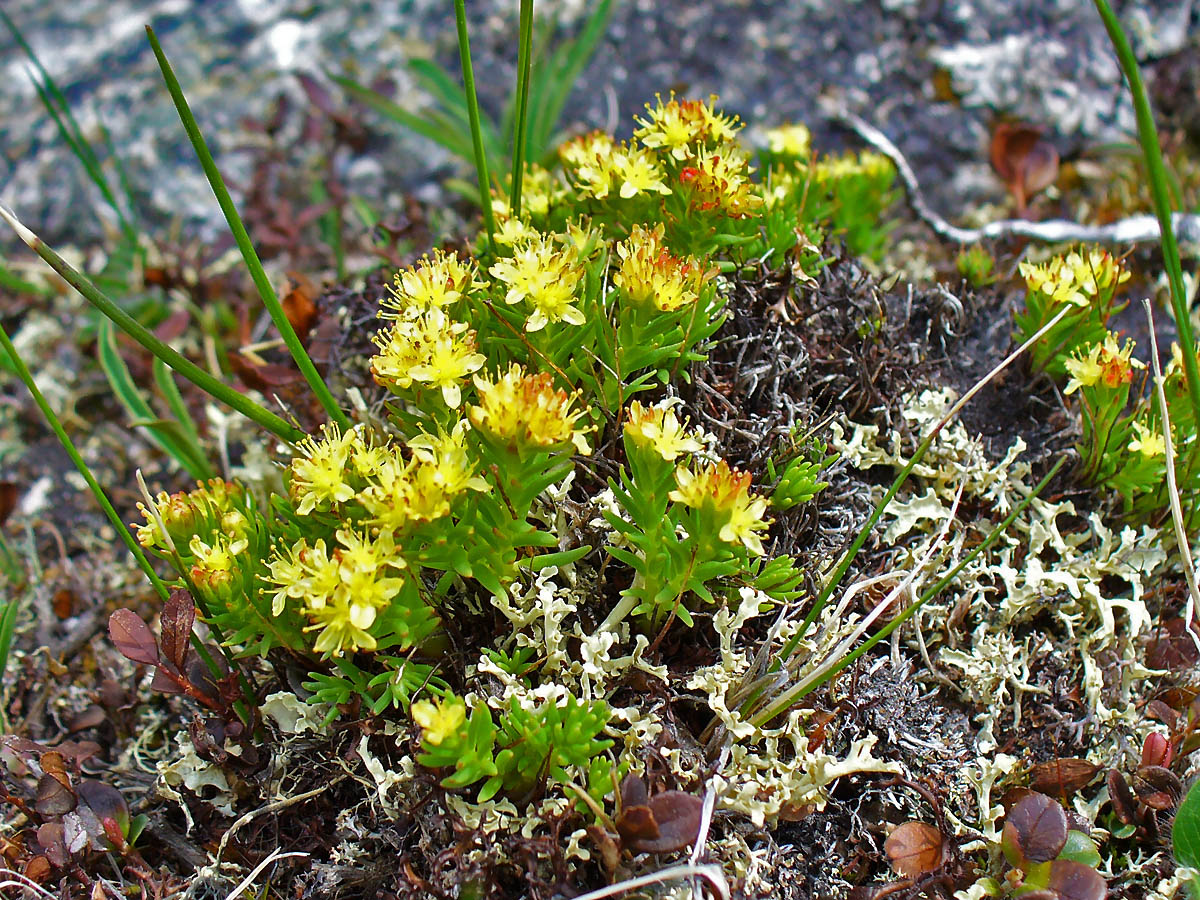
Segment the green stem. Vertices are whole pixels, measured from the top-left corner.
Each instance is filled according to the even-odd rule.
[[[517,86],[518,108],[513,137],[513,153],[510,198],[510,206],[513,218],[519,218],[521,210],[521,195],[525,154],[532,47],[533,0],[520,0],[519,52],[518,61],[518,82]]]
[[[862,644],[849,653],[810,684],[800,683],[785,692],[765,709],[752,716],[749,721],[759,728],[811,692],[827,682],[889,635],[952,582],[964,568],[997,541],[1013,522],[1042,492],[1065,463],[1067,457],[1060,457],[1044,477],[987,536],[984,540],[907,608],[898,614]]]
[[[1106,0],[1093,0],[1104,23],[1130,89],[1155,212],[1160,224],[1162,255],[1169,282],[1172,304],[1192,409],[1195,422],[1200,422],[1200,369],[1197,364],[1195,343],[1183,277],[1180,256],[1173,229],[1167,175],[1152,111],[1135,56],[1119,20]]]
[[[144,553],[117,512],[62,426],[61,422],[40,391],[29,370],[4,328],[0,325],[0,345],[8,355],[16,374],[28,389],[40,411],[61,443],[68,456],[84,479],[110,522],[164,603],[169,599],[169,591],[150,564]]]
[[[170,94],[200,163],[232,232],[247,268],[262,300],[298,368],[329,417],[344,429],[350,429],[350,422],[338,405],[311,360],[286,315],[260,261],[174,73],[151,27],[146,25],[148,37]]]
[[[286,442],[295,443],[305,437],[304,432],[217,379],[162,341],[123,310],[82,273],[72,267],[39,238],[22,225],[7,208],[0,206],[0,217],[7,221],[21,239],[70,285],[118,327],[173,370],[189,380],[214,398],[226,404]]]
[[[479,187],[481,206],[491,252],[495,253],[495,225],[491,199],[489,175],[483,142],[478,103],[470,49],[465,9],[465,0],[454,0],[460,59],[462,70]]]

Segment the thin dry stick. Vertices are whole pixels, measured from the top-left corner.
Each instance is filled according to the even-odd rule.
[[[227,845],[232,836],[241,828],[263,814],[273,813],[317,796],[321,794],[347,777],[342,775],[313,790],[304,793],[274,801],[243,815],[225,832],[218,846],[215,863],[219,865]]]
[[[1185,529],[1175,470],[1172,433],[1160,364],[1152,310],[1149,299],[1143,298],[1142,302],[1148,319],[1155,392],[1161,414],[1168,493],[1173,523],[1182,566],[1189,590],[1184,617],[1186,631],[1200,651],[1200,637],[1192,627],[1197,606],[1200,602],[1192,555]]]
[[[822,101],[823,110],[830,118],[847,126],[873,147],[891,159],[906,189],[911,207],[918,217],[942,238],[962,244],[974,244],[985,240],[1016,236],[1049,243],[1069,243],[1080,242],[1110,244],[1160,243],[1161,233],[1158,219],[1152,214],[1136,215],[1107,225],[1093,226],[1062,219],[1037,222],[1020,219],[999,220],[978,228],[965,228],[953,225],[933,210],[925,199],[915,174],[904,155],[884,133],[847,109],[838,99],[827,98]],[[1173,213],[1172,224],[1181,244],[1185,244],[1194,253],[1200,253],[1200,215]]]
[[[226,895],[225,900],[236,900],[253,882],[256,877],[269,865],[281,859],[292,857],[300,857],[307,858],[311,855],[306,852],[282,852],[280,848],[276,848],[265,858],[231,891]]]
[[[713,864],[697,865],[685,864],[670,867],[657,872],[620,882],[577,896],[575,900],[600,900],[647,886],[695,877],[700,877],[707,881],[716,896],[723,900],[730,900],[730,893],[727,881],[720,867]]]

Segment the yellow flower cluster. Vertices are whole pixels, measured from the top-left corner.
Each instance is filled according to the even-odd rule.
[[[1130,274],[1106,250],[1073,251],[1065,256],[1057,256],[1043,264],[1020,263],[1019,270],[1030,291],[1039,293],[1059,304],[1071,304],[1086,308],[1099,296],[1109,293],[1130,278]]]
[[[432,701],[418,701],[412,704],[411,711],[412,720],[422,729],[423,742],[431,746],[438,746],[457,735],[466,721],[466,710],[464,701],[457,697]]]
[[[802,159],[806,159],[809,155],[811,150],[811,134],[808,128],[802,124],[786,124],[767,130],[765,134],[767,141],[768,149],[774,154]]]
[[[613,278],[614,284],[623,290],[630,299],[639,304],[652,304],[662,311],[675,311],[698,301],[700,287],[709,274],[695,259],[681,259],[670,254],[663,243],[664,226],[660,223],[651,230],[634,224],[628,239],[617,245],[617,253],[621,261],[619,269]]]
[[[572,325],[582,325],[586,321],[583,313],[573,305],[584,272],[574,244],[561,246],[553,236],[537,233],[534,237],[516,244],[511,257],[500,259],[489,270],[490,274],[506,286],[504,301],[510,305],[525,301],[533,308],[525,323],[526,331],[535,332],[554,322],[564,321]]]
[[[680,161],[688,159],[697,147],[725,144],[734,138],[741,127],[736,117],[727,117],[715,112],[716,96],[711,96],[707,102],[696,100],[677,100],[673,93],[665,104],[660,94],[656,96],[656,106],[646,104],[647,114],[646,118],[634,117],[638,127],[633,136],[646,147],[666,153]]]
[[[687,430],[677,417],[669,400],[644,408],[639,401],[633,400],[629,407],[624,431],[637,445],[651,448],[666,461],[673,462],[681,455],[701,452],[705,447],[693,433]]]
[[[215,531],[236,540],[246,537],[249,525],[244,515],[234,505],[241,502],[243,490],[240,485],[218,479],[199,484],[194,491],[169,494],[161,492],[154,498],[152,510],[139,502],[137,507],[147,521],[135,524],[139,544],[144,547],[165,550],[174,549],[181,553],[187,553],[192,537],[202,533],[206,538]]]
[[[1131,383],[1134,368],[1145,368],[1144,364],[1132,357],[1133,341],[1128,339],[1122,349],[1115,334],[1108,332],[1103,343],[1093,344],[1085,350],[1078,351],[1064,362],[1067,372],[1071,376],[1064,393],[1069,395],[1082,387],[1101,385],[1111,390]]]
[[[457,256],[436,249],[432,256],[426,255],[416,264],[397,273],[388,295],[380,301],[381,310],[379,314],[381,318],[407,318],[412,312],[447,307],[470,295],[474,289],[482,286],[476,279],[476,267],[474,261],[465,262]]]
[[[407,459],[401,447],[391,443],[372,444],[358,427],[344,433],[330,425],[320,438],[311,438],[300,444],[300,453],[292,462],[289,489],[298,514],[329,510],[338,514],[346,525],[336,533],[337,544],[330,549],[322,539],[311,543],[303,538],[288,547],[277,547],[269,560],[270,580],[276,587],[272,609],[277,616],[291,600],[312,623],[309,630],[321,630],[314,649],[334,654],[375,647],[375,639],[368,630],[406,584],[399,571],[407,567],[397,548],[397,539],[405,530],[448,514],[453,499],[467,490],[486,490],[486,483],[476,473],[465,439],[470,425],[462,419],[447,433],[419,435],[409,442]]]
[[[407,391],[415,382],[440,390],[443,401],[453,410],[461,403],[461,382],[469,375],[480,369],[487,359],[477,351],[475,332],[465,323],[452,320],[439,307],[431,307],[422,311],[411,310],[386,330],[375,335],[373,339],[380,351],[371,360],[371,372],[378,383],[394,392]]]
[[[670,194],[671,190],[666,181],[666,177],[655,156],[643,148],[624,143],[616,143],[605,133],[597,131],[580,137],[563,145],[560,149],[560,157],[577,191],[581,196],[604,201],[615,191],[624,200],[643,194]]]
[[[285,553],[271,558],[269,582],[277,585],[272,607],[274,615],[280,615],[289,602],[298,603],[311,622],[306,631],[321,631],[314,644],[315,652],[339,655],[347,650],[375,650],[376,640],[369,630],[382,610],[386,608],[405,584],[399,573],[405,566],[404,560],[397,555],[391,533],[384,531],[374,537],[346,528],[335,533],[339,544],[330,551],[323,540],[318,539],[311,545],[304,539],[299,540]]]
[[[570,393],[554,387],[553,377],[548,373],[527,374],[520,365],[514,364],[496,379],[478,375],[474,379],[480,403],[468,410],[472,424],[481,431],[518,452],[529,450],[549,450],[573,444],[580,453],[587,454],[590,450],[585,438],[586,429],[577,426],[586,409],[574,409],[573,405],[580,395],[578,391]]]
[[[763,199],[750,177],[751,170],[745,152],[736,145],[730,143],[711,149],[703,146],[680,172],[680,181],[692,189],[692,204],[699,210],[716,210],[731,218],[743,218],[763,206]]]
[[[1151,427],[1139,421],[1135,421],[1131,424],[1136,435],[1129,441],[1129,451],[1139,453],[1146,458],[1152,458],[1158,456],[1165,456],[1166,449],[1164,436],[1156,431]]]
[[[839,156],[824,157],[816,163],[813,172],[814,178],[821,182],[835,182],[858,176],[872,179],[888,176],[893,172],[893,165],[887,157],[874,151],[863,151],[857,154],[849,152]]]
[[[768,527],[770,520],[763,517],[767,509],[767,500],[750,494],[751,474],[730,468],[723,459],[717,462],[705,464],[695,471],[683,466],[677,468],[675,474],[677,488],[670,493],[670,499],[696,509],[711,512],[720,526],[718,537],[728,543],[740,542],[754,555],[764,555],[764,550],[759,533]]]
[[[191,578],[197,589],[206,595],[228,601],[240,590],[242,579],[237,560],[248,548],[248,540],[241,535],[216,532],[206,542],[198,536],[192,536],[188,549],[194,560],[190,573]]]

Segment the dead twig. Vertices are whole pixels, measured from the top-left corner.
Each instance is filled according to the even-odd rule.
[[[891,159],[907,192],[909,203],[915,214],[943,239],[962,244],[972,244],[1001,238],[1018,237],[1049,243],[1074,243],[1123,244],[1158,243],[1161,238],[1159,222],[1153,214],[1143,214],[1129,217],[1107,225],[1088,225],[1060,219],[1037,222],[1021,219],[998,220],[979,228],[963,228],[952,224],[935,212],[925,199],[915,174],[903,153],[885,134],[848,109],[836,98],[826,97],[820,102],[827,117],[848,127],[874,148]],[[1173,213],[1172,223],[1182,250],[1200,256],[1200,215]]]

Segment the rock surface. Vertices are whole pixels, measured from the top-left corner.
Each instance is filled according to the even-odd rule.
[[[964,0],[939,4],[920,0],[787,0],[704,0],[698,3],[629,0],[618,2],[608,33],[567,107],[567,126],[624,129],[647,98],[674,87],[690,95],[720,94],[724,107],[757,124],[802,119],[817,130],[819,147],[842,138],[822,125],[816,102],[821,91],[844,90],[850,106],[881,126],[911,158],[935,204],[951,217],[967,204],[1002,194],[986,165],[988,125],[997,116],[1020,118],[1046,127],[1065,155],[1097,142],[1129,141],[1134,122],[1114,58],[1092,3],[1087,0]],[[426,102],[405,74],[405,60],[432,55],[449,67],[457,66],[451,5],[437,0],[312,3],[293,0],[101,0],[6,0],[5,7],[66,93],[88,137],[98,139],[101,120],[109,130],[137,190],[140,209],[154,230],[176,219],[206,235],[223,225],[160,80],[142,28],[153,23],[228,179],[235,189],[250,176],[243,118],[261,119],[281,91],[305,103],[293,73],[345,72],[365,82],[387,73],[398,83],[397,100],[416,109]],[[100,234],[96,192],[57,135],[27,76],[28,63],[7,31],[0,31],[0,197],[50,240],[87,244]],[[373,121],[374,139],[360,157],[338,160],[352,189],[379,206],[398,190],[421,190],[432,200],[449,161],[438,148],[387,123]],[[469,3],[477,72],[485,105],[497,110],[513,81],[517,3]],[[1200,3],[1188,0],[1140,0],[1118,6],[1141,55],[1148,61],[1181,49],[1200,32]],[[538,3],[569,26],[586,13],[583,0]]]

